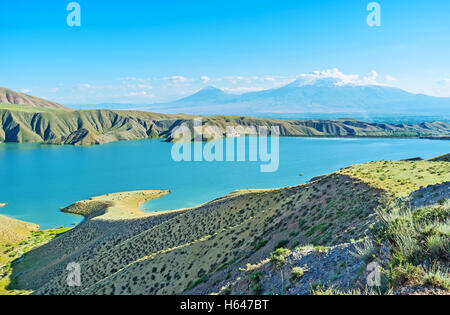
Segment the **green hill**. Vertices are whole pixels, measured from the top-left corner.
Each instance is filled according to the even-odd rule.
[[[38,108],[34,110],[30,107],[18,110],[16,107],[0,106],[0,142],[20,142],[58,144],[83,145],[101,144],[115,141],[154,138],[162,138],[170,141],[172,131],[177,127],[182,125],[186,126],[192,130],[194,116],[180,114],[176,115],[160,114],[146,112],[101,110],[75,111],[53,110]],[[336,137],[406,137],[439,136],[450,135],[450,124],[443,122],[439,122],[410,125],[402,124],[396,125],[360,122],[354,120],[318,121],[302,121],[269,119],[235,116],[211,116],[203,117],[203,128],[216,125],[224,136],[227,126],[264,126],[268,128],[275,126],[279,128],[281,136]]]

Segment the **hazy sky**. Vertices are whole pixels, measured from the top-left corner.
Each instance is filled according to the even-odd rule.
[[[368,0],[176,0],[143,1],[139,0],[78,0],[81,7],[81,27],[69,27],[66,22],[68,1],[0,1],[0,35],[2,40],[0,85],[67,104],[114,102],[149,103],[175,99],[192,93],[206,85],[213,85],[231,92],[243,92],[279,86],[292,80],[303,73],[336,69],[345,74],[357,75],[415,92],[450,97],[450,0],[391,0],[377,1],[381,6],[381,27],[369,27],[366,21]]]

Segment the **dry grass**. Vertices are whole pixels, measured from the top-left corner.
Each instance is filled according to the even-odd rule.
[[[361,180],[376,188],[386,190],[398,197],[402,197],[407,196],[420,188],[445,182],[450,180],[450,163],[446,162],[416,161],[379,161],[360,165],[356,165],[340,170],[338,173],[350,176]]]
[[[17,220],[7,217],[0,215],[0,246],[3,246],[7,244],[11,244],[15,243],[20,242],[28,238],[31,234],[31,232],[35,231],[39,228],[37,225]]]

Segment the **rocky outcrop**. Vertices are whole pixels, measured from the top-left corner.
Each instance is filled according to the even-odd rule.
[[[422,188],[412,193],[409,198],[411,207],[413,209],[431,205],[442,201],[446,199],[450,199],[450,182],[445,182],[443,183],[434,185],[430,185],[426,187],[422,187]]]

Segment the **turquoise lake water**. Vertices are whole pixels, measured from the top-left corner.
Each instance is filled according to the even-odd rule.
[[[280,163],[278,171],[273,173],[260,173],[260,162],[174,162],[171,157],[172,144],[156,140],[150,140],[119,142],[98,146],[84,147],[37,145],[33,144],[0,144],[0,203],[5,202],[9,204],[0,210],[0,214],[39,224],[43,228],[51,228],[62,225],[70,226],[75,222],[80,222],[82,218],[61,213],[59,209],[80,200],[95,196],[113,192],[148,189],[171,189],[172,193],[162,198],[151,201],[142,207],[147,211],[167,210],[194,206],[209,201],[238,189],[255,188],[273,188],[301,184],[318,175],[329,173],[354,163],[362,163],[374,160],[391,159],[395,160],[416,157],[428,158],[450,152],[450,142],[413,139],[360,139],[280,138]]]

